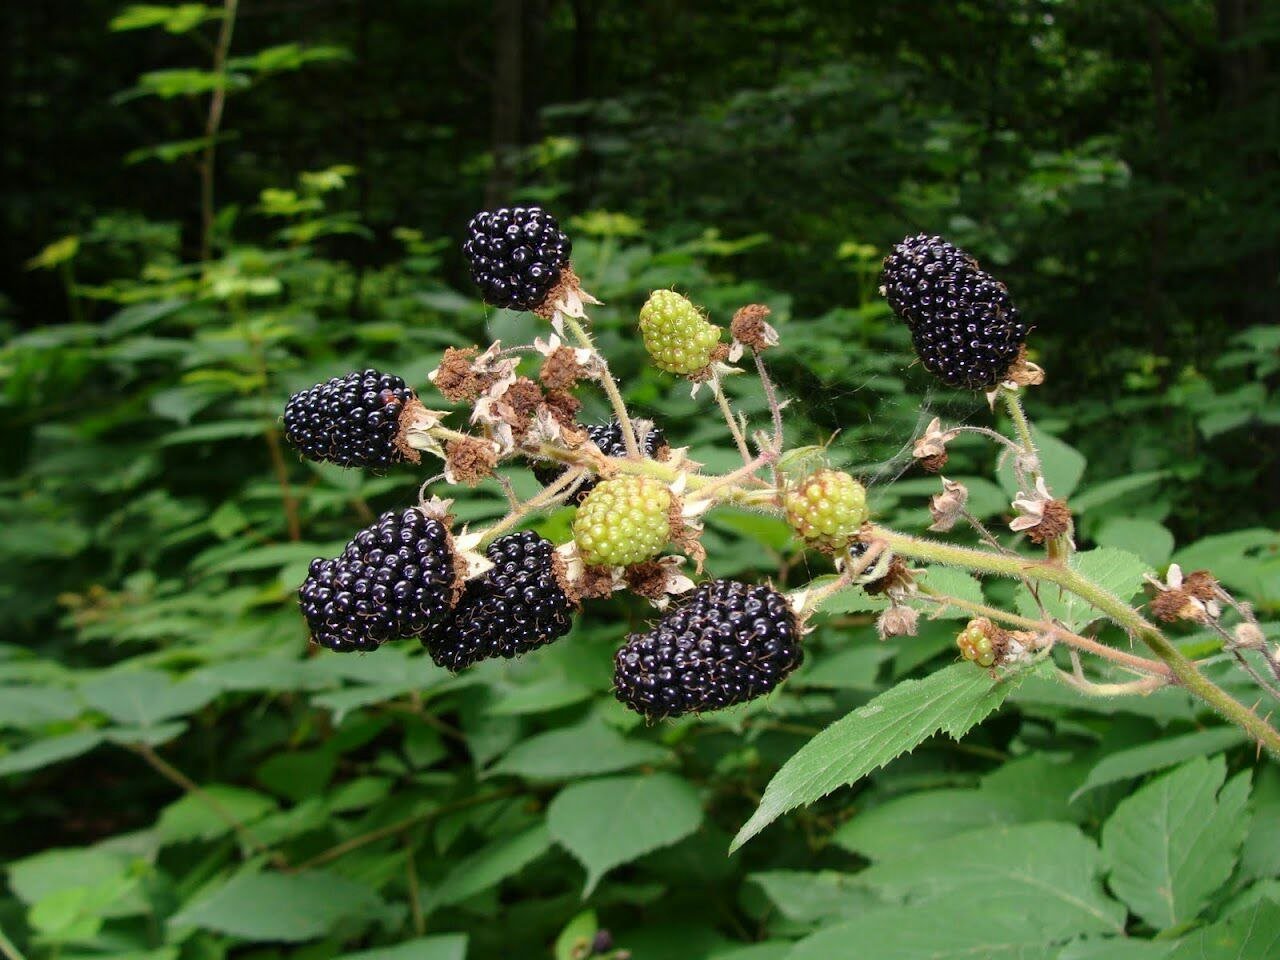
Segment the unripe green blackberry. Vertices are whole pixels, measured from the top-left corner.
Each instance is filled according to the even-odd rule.
[[[652,720],[720,709],[749,701],[770,692],[802,663],[801,630],[785,597],[767,586],[720,580],[703,583],[684,602],[670,610],[648,633],[632,635],[615,656],[615,695],[624,705]]]
[[[355,535],[338,558],[312,560],[307,578],[299,589],[299,603],[315,642],[337,652],[375,650],[382,642],[407,637],[425,637],[445,626],[456,598],[458,581],[452,544],[446,525],[415,507],[383,514],[376,522]]]
[[[502,536],[487,548],[486,556],[494,565],[481,577],[469,582],[448,626],[422,639],[435,664],[455,672],[481,660],[496,657],[513,658],[545,645],[568,633],[572,626],[573,605],[563,586],[563,566],[551,542],[530,531]]]
[[[789,524],[805,543],[815,548],[832,553],[841,550],[854,540],[868,516],[865,487],[847,473],[823,468],[795,484],[789,485],[784,493],[783,502]]]
[[[893,311],[909,326],[915,351],[928,371],[950,386],[976,390],[989,388],[1006,379],[1022,348],[1030,328],[1022,321],[1003,284],[979,268],[975,258],[939,237],[921,234],[901,241],[885,260],[880,286]]]
[[[616,418],[604,423],[587,425],[586,429],[590,439],[606,457],[625,457],[627,452],[620,422]],[[532,471],[536,479],[545,486],[549,486],[564,474],[566,467],[545,462],[533,464]],[[654,458],[666,445],[665,436],[661,428],[655,425],[650,428],[642,444],[642,451],[648,458]],[[574,496],[574,502],[580,503],[597,484],[595,480],[589,479],[579,485]]]
[[[981,618],[970,621],[957,637],[957,645],[964,659],[983,667],[992,667],[997,659],[997,649],[991,634],[991,621]]]
[[[666,371],[683,375],[694,374],[706,368],[711,362],[720,339],[721,329],[707,321],[702,314],[688,299],[672,290],[659,290],[652,293],[640,311],[639,324],[646,349],[657,366]]]
[[[400,377],[369,368],[319,384],[291,396],[286,405],[283,420],[285,438],[307,459],[348,467],[381,467],[400,462],[407,457],[397,442],[402,414],[416,395]]]
[[[647,560],[657,555],[670,540],[672,496],[668,488],[656,479],[642,476],[620,476],[600,483],[583,501],[573,521],[574,538],[583,562],[591,566],[626,566]]]

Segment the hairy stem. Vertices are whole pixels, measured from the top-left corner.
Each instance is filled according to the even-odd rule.
[[[1143,642],[1169,667],[1177,682],[1225,718],[1239,726],[1276,757],[1280,757],[1280,733],[1201,674],[1191,662],[1152,624],[1126,603],[1064,564],[1034,562],[917,538],[876,526],[871,528],[871,535],[884,541],[901,556],[965,568],[972,571],[1054,583],[1086,601]]]
[[[719,375],[713,372],[711,378],[713,393],[740,454],[745,464],[752,462],[752,455],[748,444],[725,393]]]
[[[568,471],[534,497],[513,509],[504,517],[483,532],[478,546],[482,549],[490,544],[500,536],[516,526],[530,515],[557,504],[566,497],[575,484],[584,478],[586,474],[585,470],[577,469]]]
[[[630,459],[641,459],[641,453],[633,424],[620,390],[605,358],[596,351],[593,340],[578,320],[561,312],[559,313],[565,327],[580,346],[595,353],[602,368],[603,374],[600,383],[610,402],[616,418],[621,426],[621,431],[627,454]]]

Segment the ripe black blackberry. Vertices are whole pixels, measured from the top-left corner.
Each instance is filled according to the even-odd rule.
[[[405,637],[428,637],[445,626],[456,598],[458,581],[451,538],[444,524],[415,507],[399,512],[389,511],[354,537],[336,559],[313,559],[308,576],[298,591],[300,606],[316,643],[339,652],[374,650],[385,641]]]
[[[588,425],[586,429],[591,440],[604,455],[610,457],[625,457],[626,449],[621,426],[616,418],[604,423]],[[545,486],[549,486],[562,476],[566,467],[544,463],[536,463],[532,469],[533,475]],[[666,446],[665,436],[661,428],[652,426],[642,444],[643,453],[650,458],[656,457],[661,449]],[[597,484],[597,480],[591,479],[580,485],[573,499],[573,503],[580,503]]]
[[[687,601],[667,613],[648,634],[633,634],[615,656],[615,695],[626,706],[650,719],[660,719],[722,708],[748,701],[770,692],[803,661],[799,626],[785,596],[767,586],[719,580],[702,583]]]
[[[941,238],[922,234],[901,241],[884,261],[881,287],[892,309],[910,328],[913,344],[925,368],[949,386],[971,389],[987,389],[1004,380],[1018,357],[1029,330],[1001,282],[981,270],[975,258]]]
[[[571,251],[571,241],[559,228],[557,220],[539,207],[516,207],[480,212],[469,223],[463,250],[468,262],[472,279],[480,288],[484,301],[494,306],[531,311],[542,304],[568,264]]]
[[[407,456],[397,443],[401,416],[410,401],[416,399],[416,394],[400,377],[367,368],[293,394],[285,406],[284,432],[287,439],[307,459],[350,467],[383,467],[403,461]]]
[[[547,644],[570,632],[574,607],[560,580],[560,565],[552,543],[532,532],[527,531],[501,537],[487,548],[486,557],[495,564],[482,577],[469,583],[447,629],[426,635],[423,640],[435,664],[455,672],[483,659],[498,657],[513,658]]]

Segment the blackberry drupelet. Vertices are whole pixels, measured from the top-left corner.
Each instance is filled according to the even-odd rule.
[[[284,414],[284,432],[287,439],[307,459],[350,467],[383,467],[402,461],[406,456],[396,443],[400,427],[399,419],[406,406],[416,395],[400,377],[369,369],[351,373],[296,393],[287,402]]]
[[[949,386],[978,390],[989,388],[1004,380],[1018,357],[1029,331],[1003,284],[979,268],[976,259],[943,239],[922,234],[904,239],[885,259],[881,281],[884,294],[894,312],[908,324],[916,353],[927,370]]]
[[[399,512],[388,512],[355,536],[336,559],[313,559],[308,576],[299,589],[299,602],[315,643],[339,652],[374,650],[385,641],[405,637],[428,637],[445,626],[456,597],[457,580],[452,543],[445,525],[415,507]]]
[[[648,634],[633,634],[615,656],[615,695],[626,706],[650,719],[661,719],[696,712],[715,710],[751,700],[773,691],[803,660],[798,623],[784,596],[767,586],[720,580],[703,583],[686,602],[667,613]]]
[[[423,642],[436,665],[455,672],[484,659],[498,657],[513,658],[543,646],[567,634],[572,626],[573,606],[557,575],[557,559],[552,543],[532,532],[527,531],[498,538],[485,553],[494,566],[479,579],[469,583],[448,628],[425,637]]]
[[[621,426],[615,418],[606,423],[587,425],[586,429],[591,440],[604,455],[610,457],[626,457],[626,449]],[[666,443],[664,434],[660,427],[653,426],[645,437],[641,446],[645,456],[655,458]],[[535,464],[532,469],[534,476],[545,486],[549,486],[562,476],[566,467],[544,463]],[[579,504],[596,485],[597,480],[589,479],[580,485],[572,501]]]
[[[539,207],[515,207],[477,213],[470,221],[463,250],[468,262],[472,279],[480,289],[485,302],[493,306],[531,311],[542,304],[568,264],[571,251],[571,241],[559,228],[557,220]]]

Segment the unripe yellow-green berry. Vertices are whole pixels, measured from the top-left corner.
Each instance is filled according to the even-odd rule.
[[[788,487],[784,494],[783,502],[789,524],[804,542],[818,549],[830,552],[840,551],[854,540],[868,516],[865,487],[847,473],[824,468]]]
[[[997,657],[994,643],[990,634],[991,622],[984,619],[971,620],[957,637],[957,643],[963,658],[984,667],[990,667],[995,664]]]
[[[590,492],[578,509],[573,524],[574,539],[583,562],[591,566],[626,566],[647,560],[657,555],[670,540],[672,495],[669,489],[656,479],[642,476],[621,476],[600,483]]]
[[[640,311],[639,324],[646,349],[657,366],[666,371],[683,375],[694,374],[706,368],[711,362],[720,338],[721,328],[709,322],[688,299],[672,290],[659,290],[652,293]]]

